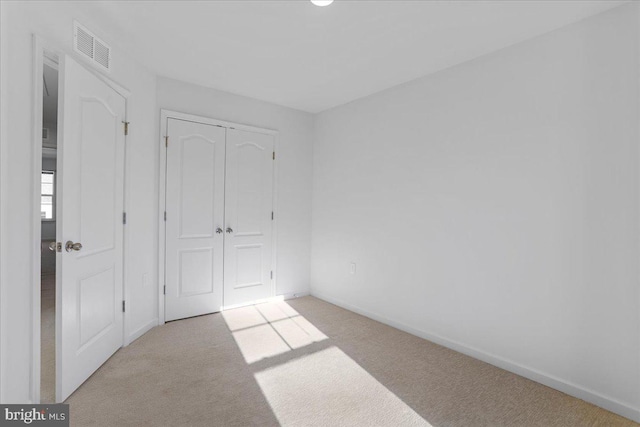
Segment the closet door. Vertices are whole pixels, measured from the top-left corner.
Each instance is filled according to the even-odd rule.
[[[224,268],[224,306],[230,306],[249,303],[274,296],[271,277],[272,260],[273,163],[274,137],[270,135],[232,129],[227,129],[227,153],[225,199],[225,245]]]
[[[166,271],[165,320],[167,321],[220,311],[222,305],[223,261],[224,236],[223,232],[224,216],[225,142],[225,128],[216,126],[169,118],[167,122],[167,133],[168,139],[166,173]]]

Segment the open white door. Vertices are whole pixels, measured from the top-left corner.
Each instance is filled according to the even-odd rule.
[[[62,243],[62,251],[57,254],[57,279],[59,286],[57,296],[56,325],[56,401],[62,402],[115,352],[123,345],[123,215],[124,143],[125,99],[101,80],[66,55],[60,67],[59,134],[62,140],[59,167],[58,219],[57,240]]]
[[[225,213],[226,229],[224,259],[224,307],[251,303],[274,296],[272,281],[273,175],[273,163],[274,137],[271,135],[234,129],[228,129],[227,134],[227,151],[225,201]]]
[[[225,162],[225,128],[201,123],[169,118],[167,122],[167,134],[168,138],[166,174],[166,255],[166,275],[165,320],[167,321],[220,311],[222,305],[224,200]]]

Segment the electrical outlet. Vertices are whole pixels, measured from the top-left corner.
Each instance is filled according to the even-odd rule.
[[[356,264],[355,262],[351,262],[349,271],[351,275],[355,275],[356,273]]]

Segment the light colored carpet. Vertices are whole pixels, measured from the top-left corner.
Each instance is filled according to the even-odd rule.
[[[41,276],[41,403],[53,403],[55,400],[55,273]]]
[[[291,359],[263,370],[257,370],[254,376],[279,423],[285,426],[429,426],[427,422],[356,363],[334,345],[316,352]],[[277,302],[241,308],[224,312],[223,316],[247,364],[266,361],[277,355],[282,355],[312,344],[326,341],[325,345],[331,345],[328,337],[285,302]]]
[[[173,322],[154,329],[126,348],[119,351],[69,398],[72,426],[139,426],[211,426],[340,425],[369,426],[430,425],[435,427],[456,426],[633,426],[637,424],[597,407],[526,379],[311,297],[307,297],[271,305],[264,305]]]

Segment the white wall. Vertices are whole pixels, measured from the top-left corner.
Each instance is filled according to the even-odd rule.
[[[2,42],[1,81],[2,102],[0,115],[1,123],[1,217],[0,314],[0,398],[3,403],[30,401],[33,395],[31,371],[32,289],[33,241],[38,238],[33,231],[32,213],[35,208],[30,193],[35,175],[32,138],[33,65],[32,33],[36,33],[67,52],[72,52],[73,19],[76,18],[113,46],[113,71],[109,77],[133,92],[128,102],[128,119],[132,122],[126,148],[126,202],[128,217],[125,246],[128,257],[126,272],[128,311],[125,317],[127,342],[157,322],[157,199],[158,150],[155,76],[123,54],[116,34],[108,32],[110,25],[100,22],[101,16],[87,16],[80,11],[80,5],[60,2],[2,2],[0,14],[2,18],[0,38]]]
[[[638,282],[639,232],[639,90],[638,4],[629,4],[568,27],[320,114],[317,118],[314,152],[312,294],[520,373],[640,421],[640,299]],[[349,262],[357,263],[356,275],[349,275]]]
[[[31,135],[32,32],[71,52],[72,19],[76,17],[114,47],[112,78],[133,92],[127,107],[131,128],[127,143],[127,253],[126,280],[128,285],[127,342],[157,323],[157,251],[158,107],[279,130],[278,173],[278,294],[306,293],[309,289],[310,229],[313,233],[312,293],[513,370],[640,420],[640,375],[638,363],[640,348],[638,272],[639,197],[638,172],[638,4],[631,4],[536,39],[321,114],[315,122],[316,142],[312,145],[313,115],[169,79],[158,78],[121,53],[122,42],[98,16],[88,16],[70,3],[1,2],[0,202],[0,402],[23,402],[31,400],[31,325],[32,203],[28,193],[34,178]],[[357,274],[349,275],[349,262],[357,262]],[[313,161],[313,224],[311,220],[312,157]]]
[[[159,107],[166,108],[279,130],[278,169],[278,295],[308,294],[310,280],[311,180],[313,116],[263,102],[161,78],[156,86],[156,76],[125,55],[120,47],[128,43],[109,31],[114,27],[104,17],[89,13],[90,8],[80,8],[78,4],[62,2],[1,2],[2,61],[1,80],[2,102],[0,114],[2,143],[0,153],[1,169],[0,251],[3,257],[0,261],[0,396],[2,402],[29,402],[34,395],[31,359],[34,343],[30,338],[33,300],[32,266],[34,262],[32,242],[36,237],[30,214],[34,207],[29,193],[35,176],[31,130],[32,126],[32,94],[32,87],[33,63],[32,34],[36,33],[60,49],[72,54],[73,19],[77,19],[113,47],[112,55],[113,71],[108,77],[132,92],[127,104],[128,118],[131,124],[127,140],[125,201],[127,216],[125,243],[125,271],[127,310],[125,317],[125,343],[130,342],[158,323],[157,229],[159,138]]]
[[[259,127],[279,130],[277,154],[277,295],[305,294],[309,292],[310,271],[311,224],[312,148],[314,124],[313,115],[295,110],[260,101],[170,79],[159,77],[157,81],[158,90],[157,99],[159,108],[166,109]]]

